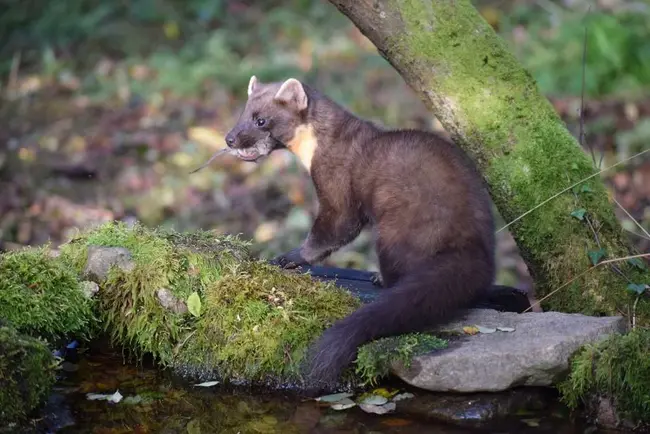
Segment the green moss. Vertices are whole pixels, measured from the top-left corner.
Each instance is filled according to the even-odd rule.
[[[47,247],[36,249],[24,250],[2,254],[0,258],[0,319],[4,319],[21,332],[51,340],[74,336],[78,338],[90,336],[96,324],[92,308],[92,302],[84,296],[75,272],[47,254]]]
[[[356,372],[360,378],[363,384],[368,384],[372,385],[376,384],[379,379],[389,374],[391,366],[395,363],[401,363],[408,367],[413,357],[446,348],[449,342],[433,335],[418,333],[413,333],[394,337],[378,339],[363,346],[359,349],[356,361]]]
[[[196,331],[188,340],[178,358],[179,366],[185,367],[190,365],[202,372],[211,373],[238,381],[266,382],[281,379],[285,381],[297,380],[298,368],[309,343],[334,321],[348,314],[361,303],[349,293],[333,285],[317,282],[307,275],[282,272],[277,268],[262,262],[251,262],[241,264],[229,274],[210,287],[205,300],[205,311],[196,324]]]
[[[622,418],[629,418],[635,422],[650,423],[650,329],[635,329],[625,335],[613,334],[603,341],[583,347],[572,359],[572,368],[568,379],[558,385],[563,401],[572,408],[576,408],[581,402],[586,402],[595,396],[605,396],[613,399],[616,408]]]
[[[100,282],[99,304],[103,326],[111,334],[113,341],[133,350],[135,354],[153,353],[165,366],[172,361],[174,347],[182,335],[192,328],[193,317],[185,314],[170,312],[160,305],[156,293],[160,289],[166,289],[179,299],[185,301],[194,292],[203,295],[208,287],[248,255],[247,244],[234,237],[216,237],[213,233],[201,231],[190,234],[148,228],[138,225],[131,227],[119,222],[112,222],[78,235],[60,249],[62,260],[72,265],[80,272],[85,268],[88,246],[124,247],[130,251],[135,267],[130,273],[115,268],[111,270],[105,282]]]
[[[44,401],[55,380],[55,372],[56,363],[55,359],[44,342],[17,332],[14,328],[0,325],[0,424],[4,425],[14,422],[22,422],[26,415]]]
[[[132,254],[134,268],[127,272],[113,267],[105,281],[100,282],[99,304],[104,327],[111,333],[113,340],[138,354],[152,353],[163,366],[171,367],[183,376],[206,379],[219,378],[233,383],[277,385],[300,383],[300,368],[309,344],[335,321],[346,316],[362,304],[349,292],[330,283],[321,282],[305,274],[288,272],[249,257],[247,244],[233,237],[220,237],[208,232],[180,233],[151,229],[138,225],[131,228],[119,223],[110,223],[79,235],[61,248],[61,260],[82,272],[85,267],[87,247],[94,245],[127,248]],[[409,335],[393,340],[383,340],[360,348],[361,381],[370,382],[385,374],[389,363],[398,359],[407,364],[413,354],[439,347],[440,341],[425,335]],[[159,288],[164,288],[189,305],[188,299],[192,296],[192,312],[176,313],[162,307],[156,295]],[[344,379],[355,381],[353,369],[349,368]]]
[[[443,126],[459,139],[459,144],[474,157],[487,181],[494,200],[505,221],[512,221],[570,185],[593,174],[596,170],[546,98],[540,93],[535,81],[481,16],[469,0],[428,2],[417,0],[389,0],[386,7],[401,15],[403,26],[388,40],[386,51],[410,77],[417,77],[423,81],[411,79]],[[568,191],[522,218],[511,226],[513,234],[536,280],[536,294],[544,296],[591,266],[587,251],[599,249],[588,223],[572,217],[571,212],[579,207],[587,210],[600,242],[607,250],[610,258],[629,254],[629,249],[609,202],[604,184],[597,177],[589,181],[591,192],[578,194]],[[560,311],[610,314],[627,311],[632,300],[625,291],[628,282],[606,267],[602,267],[577,280],[548,299],[544,307]],[[650,323],[650,307],[645,300],[639,303],[637,314],[642,324]],[[649,275],[630,269],[625,272],[635,282],[647,281]]]

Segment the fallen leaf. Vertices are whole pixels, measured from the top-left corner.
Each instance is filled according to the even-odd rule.
[[[399,394],[393,397],[392,400],[393,402],[397,402],[402,400],[414,398],[414,395],[411,393],[407,393],[409,392],[405,393]]]
[[[119,403],[122,399],[123,397],[120,393],[118,389],[115,393],[111,394],[100,394],[88,393],[86,396],[88,400],[104,400],[115,403]]]
[[[343,410],[354,407],[357,404],[349,398],[345,398],[341,400],[331,404],[331,408],[335,410]]]
[[[350,393],[337,393],[335,394],[325,395],[314,399],[317,401],[324,402],[336,402],[349,397],[354,396]]]
[[[497,329],[495,328],[485,327],[479,326],[477,325],[476,327],[480,333],[485,334],[490,334],[496,332]]]
[[[380,406],[385,404],[389,401],[388,400],[387,398],[379,395],[369,395],[358,402],[360,406],[361,405],[378,405]]]
[[[395,410],[396,406],[395,402],[389,402],[383,405],[361,404],[359,406],[362,410],[368,413],[380,414],[385,414]]]
[[[187,307],[189,311],[193,316],[198,317],[200,316],[201,312],[201,301],[199,296],[197,292],[195,291],[188,297],[187,302]]]
[[[194,386],[199,387],[211,387],[217,384],[219,384],[219,381],[210,381],[201,383],[197,384],[194,384]]]
[[[382,396],[389,399],[399,393],[399,389],[394,389],[396,390],[390,391],[385,388],[377,388],[373,390],[372,389],[371,394],[376,395]]]
[[[474,335],[478,333],[479,333],[479,329],[477,327],[473,326],[467,326],[463,327],[463,332],[469,335]]]

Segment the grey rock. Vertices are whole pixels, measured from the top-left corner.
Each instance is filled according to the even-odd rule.
[[[97,283],[90,281],[83,281],[79,283],[84,294],[87,298],[91,298],[96,294],[99,292],[99,286]]]
[[[84,275],[92,279],[100,282],[106,279],[112,266],[115,266],[126,272],[134,270],[135,264],[132,259],[131,254],[128,249],[120,247],[88,246],[87,261],[84,271]]]
[[[483,309],[473,309],[452,322],[436,330],[462,332],[462,327],[476,325],[486,328],[509,327],[516,329],[511,332],[498,331],[473,335],[464,335],[452,338],[448,348],[416,357],[412,360],[409,367],[396,362],[392,367],[392,372],[407,383],[422,389],[443,392],[493,392],[506,390],[518,386],[550,386],[569,372],[569,357],[584,344],[594,342],[612,333],[625,331],[626,323],[623,317],[592,317],[579,314],[567,314],[555,312],[538,313],[534,312],[520,314]]]
[[[156,295],[158,300],[162,307],[175,313],[180,314],[185,314],[188,310],[187,305],[181,300],[175,297],[169,290],[165,288],[161,288],[156,291]]]

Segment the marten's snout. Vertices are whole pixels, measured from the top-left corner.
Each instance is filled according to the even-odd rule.
[[[264,133],[262,131],[249,129],[250,128],[234,127],[225,137],[225,141],[227,146],[232,149],[243,149],[256,146],[258,142],[264,139]]]
[[[225,136],[225,140],[228,147],[233,148],[236,140],[235,133],[234,135],[232,131]]]

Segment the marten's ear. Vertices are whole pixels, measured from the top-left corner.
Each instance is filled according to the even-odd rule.
[[[308,104],[308,98],[302,85],[296,78],[288,78],[282,85],[274,97],[276,101],[287,104],[291,104],[297,111],[301,111],[307,108]]]
[[[248,96],[250,96],[253,92],[258,82],[256,76],[254,75],[252,76],[251,76],[248,87]]]

